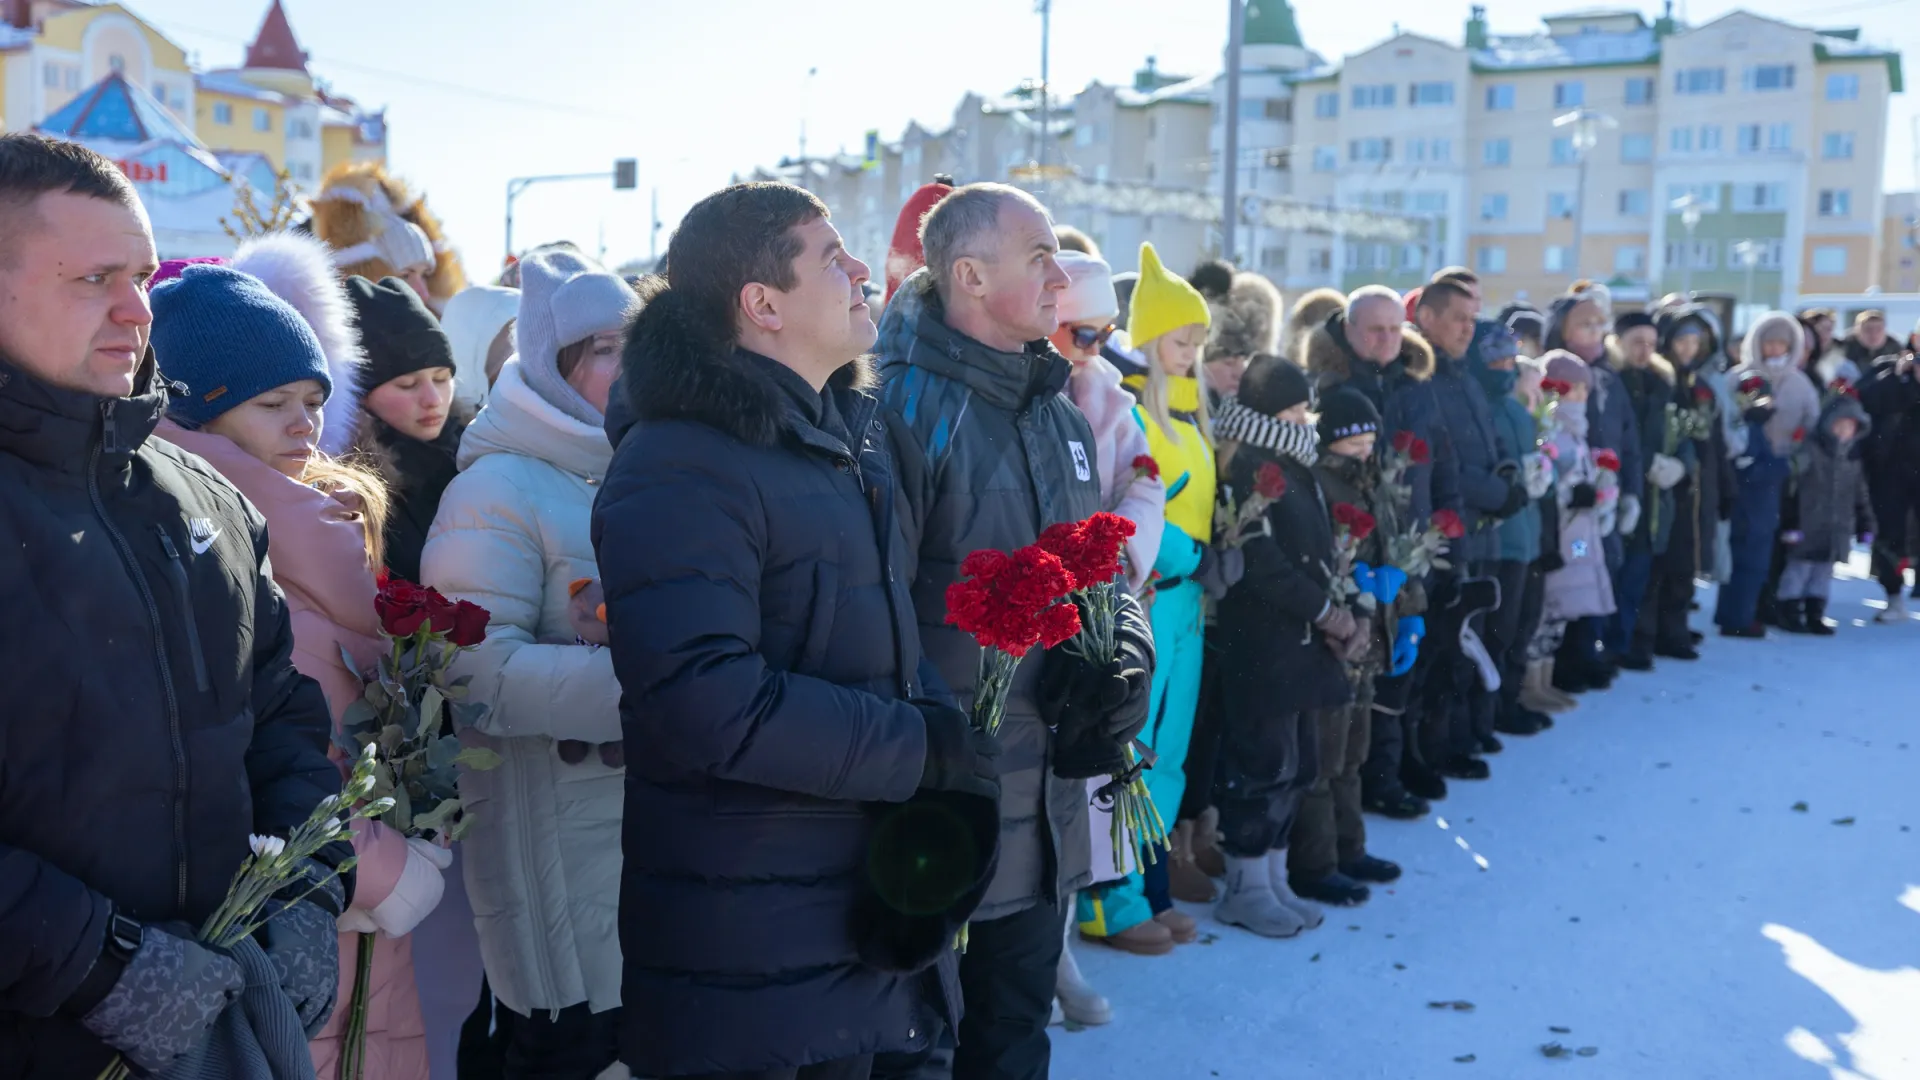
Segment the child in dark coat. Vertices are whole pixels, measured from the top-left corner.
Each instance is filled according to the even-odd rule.
[[[1230,490],[1241,507],[1262,507],[1247,523],[1230,522],[1219,542],[1242,545],[1246,574],[1221,600],[1218,615],[1221,739],[1214,794],[1228,863],[1227,893],[1216,909],[1215,919],[1270,937],[1290,937],[1322,923],[1318,907],[1295,896],[1289,884],[1287,846],[1302,798],[1318,775],[1318,711],[1346,709],[1353,697],[1342,658],[1371,638],[1371,624],[1329,598],[1334,533],[1328,505],[1311,468],[1317,459],[1317,432],[1305,419],[1312,392],[1303,371],[1289,361],[1263,354],[1248,366],[1237,399],[1223,408],[1217,422]]]
[[[1835,562],[1848,558],[1855,536],[1870,544],[1875,525],[1861,459],[1861,442],[1872,425],[1855,392],[1849,387],[1832,392],[1813,433],[1802,442],[1796,454],[1798,468],[1797,523],[1781,537],[1788,558],[1777,590],[1781,627],[1789,632],[1834,635],[1834,624],[1825,617]]]

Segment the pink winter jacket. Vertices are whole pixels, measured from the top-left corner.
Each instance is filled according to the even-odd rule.
[[[1098,356],[1086,361],[1075,361],[1068,387],[1069,397],[1087,418],[1094,434],[1104,507],[1134,523],[1137,531],[1128,543],[1127,586],[1138,595],[1157,558],[1164,522],[1164,488],[1160,478],[1135,477],[1132,463],[1137,456],[1151,453],[1146,435],[1132,415],[1137,401],[1123,386],[1120,372],[1107,360]]]
[[[336,723],[363,691],[362,678],[347,667],[340,652],[344,648],[362,671],[372,667],[383,649],[374,604],[376,585],[367,560],[361,521],[337,498],[288,478],[252,456],[224,436],[186,430],[164,419],[156,431],[161,438],[205,459],[258,508],[268,523],[272,578],[286,596],[294,638],[292,659],[296,669],[321,684]],[[364,1080],[424,1080],[428,1075],[425,1035],[413,974],[409,939],[375,935],[367,1027]],[[363,823],[355,829],[355,908],[371,911],[393,891],[408,857],[404,836],[378,823]],[[310,1045],[318,1080],[333,1080],[353,985],[359,934],[339,934],[341,971],[336,1008],[325,1029]]]

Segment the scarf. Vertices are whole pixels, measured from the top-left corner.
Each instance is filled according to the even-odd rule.
[[[1220,439],[1258,446],[1293,459],[1310,469],[1318,459],[1318,436],[1316,428],[1310,425],[1280,420],[1272,416],[1256,412],[1239,404],[1236,399],[1228,398],[1222,403],[1220,414],[1215,421],[1216,434]]]

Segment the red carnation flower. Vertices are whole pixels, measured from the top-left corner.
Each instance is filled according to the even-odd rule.
[[[1058,603],[1048,607],[1041,612],[1038,621],[1039,643],[1043,649],[1050,649],[1073,638],[1081,632],[1081,622],[1078,607],[1071,603]]]
[[[1714,394],[1711,388],[1705,385],[1696,385],[1692,392],[1693,400],[1698,404],[1704,404],[1712,402],[1714,398]]]
[[[1458,514],[1450,509],[1444,509],[1434,513],[1431,518],[1432,526],[1449,539],[1458,539],[1464,536],[1465,526]]]
[[[1276,501],[1284,496],[1288,487],[1285,475],[1277,464],[1269,462],[1260,466],[1255,475],[1255,490],[1261,496],[1269,500]]]
[[[1409,453],[1417,440],[1415,435],[1409,431],[1403,430],[1396,433],[1393,438],[1392,447],[1395,452],[1403,454]]]
[[[1131,464],[1134,470],[1138,475],[1153,479],[1160,479],[1160,470],[1156,460],[1148,454],[1136,455]]]
[[[1074,588],[1074,579],[1057,556],[1032,545],[1011,553],[976,551],[963,560],[962,572],[976,571],[966,579],[948,586],[946,622],[973,636],[983,648],[996,648],[1018,658],[1065,625],[1065,617],[1046,613]],[[1073,633],[1078,631],[1077,611],[1073,617]]]
[[[1594,463],[1600,468],[1615,472],[1619,471],[1621,467],[1621,462],[1617,453],[1610,449],[1600,449],[1593,454]]]
[[[1739,384],[1740,392],[1748,394],[1760,393],[1767,389],[1767,384],[1764,378],[1758,375],[1748,375]]]
[[[1570,393],[1572,388],[1571,383],[1558,379],[1549,378],[1541,380],[1541,388],[1544,392],[1562,395]]]
[[[1058,557],[1075,581],[1074,592],[1112,581],[1121,574],[1120,555],[1126,541],[1137,530],[1131,521],[1112,513],[1098,513],[1084,521],[1059,523],[1047,528],[1037,542],[1037,547]]]
[[[1408,452],[1411,462],[1416,465],[1424,465],[1430,463],[1431,459],[1430,449],[1426,441],[1417,437],[1412,440],[1411,446]]]
[[[1792,434],[1792,441],[1796,443],[1804,441],[1806,434],[1806,429],[1802,426],[1796,428]]]
[[[1374,517],[1363,510],[1349,503],[1338,503],[1333,508],[1333,517],[1336,523],[1347,528],[1356,542],[1365,540],[1377,526]]]

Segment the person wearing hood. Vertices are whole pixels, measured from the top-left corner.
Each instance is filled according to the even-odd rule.
[[[1541,623],[1530,649],[1536,659],[1553,654],[1570,625],[1612,614],[1616,603],[1602,541],[1616,527],[1619,495],[1617,474],[1600,466],[1599,456],[1587,440],[1592,415],[1584,408],[1596,374],[1592,366],[1568,350],[1555,350],[1543,356],[1545,377],[1566,384],[1559,406],[1553,411],[1543,450],[1553,462],[1555,479],[1551,495],[1556,512],[1554,547],[1543,556],[1543,606]]]
[[[1504,306],[1496,315],[1495,320],[1505,326],[1516,339],[1519,357],[1530,359],[1540,356],[1544,351],[1543,341],[1546,335],[1546,318],[1539,309],[1528,303],[1517,301]]]
[[[1224,295],[1207,297],[1211,317],[1202,365],[1204,388],[1210,396],[1209,406],[1217,410],[1224,400],[1235,395],[1248,363],[1256,355],[1278,353],[1283,297],[1271,281],[1259,273],[1240,271],[1234,273]]]
[[[1674,525],[1675,505],[1672,490],[1686,476],[1689,447],[1683,447],[1674,395],[1676,379],[1671,365],[1658,354],[1658,330],[1651,315],[1630,311],[1615,317],[1612,348],[1619,358],[1618,378],[1631,410],[1638,439],[1637,459],[1647,464],[1641,514],[1632,529],[1624,529],[1623,556],[1613,575],[1617,613],[1606,623],[1605,644],[1622,668],[1648,671],[1654,664],[1648,643],[1637,634],[1637,623],[1648,591],[1655,561],[1666,553]]]
[[[1747,434],[1744,453],[1736,457],[1737,491],[1730,529],[1731,575],[1718,596],[1715,619],[1724,637],[1765,638],[1765,632],[1756,615],[1776,546],[1792,453],[1819,418],[1818,393],[1796,363],[1804,347],[1801,325],[1791,315],[1775,311],[1761,316],[1749,329],[1742,343],[1742,364],[1730,374],[1742,401]]]
[[[1407,521],[1427,522],[1437,510],[1460,511],[1458,466],[1451,441],[1442,437],[1440,404],[1430,382],[1436,365],[1432,348],[1415,329],[1404,324],[1401,296],[1390,289],[1378,285],[1362,287],[1349,295],[1344,309],[1333,313],[1306,341],[1304,364],[1321,397],[1347,386],[1368,397],[1382,416],[1382,430],[1390,433],[1375,450],[1383,455],[1403,431],[1430,447],[1431,462],[1411,465],[1404,479],[1410,490]],[[1417,816],[1426,812],[1425,799],[1445,797],[1446,780],[1422,755],[1416,738],[1409,754],[1405,735],[1421,730],[1421,690],[1442,648],[1422,649],[1419,664],[1408,674],[1377,689],[1378,700],[1388,710],[1403,710],[1400,724],[1375,724],[1371,751],[1362,773],[1366,807],[1393,816]],[[1430,603],[1442,600],[1445,591],[1430,587]]]
[[[414,290],[397,278],[377,282],[348,277],[346,287],[357,317],[366,362],[358,382],[362,392],[362,418],[353,441],[354,450],[374,462],[392,491],[392,506],[384,540],[387,570],[395,577],[417,582],[420,575],[420,558],[443,491],[458,472],[455,456],[460,438],[472,414],[454,399],[455,361],[447,335]]]
[[[1901,563],[1912,553],[1915,538],[1910,531],[1910,518],[1920,510],[1920,370],[1916,370],[1914,347],[1920,347],[1920,326],[1916,327],[1907,352],[1877,355],[1865,366],[1858,396],[1872,419],[1872,430],[1863,449],[1867,479],[1879,527],[1872,549],[1873,575],[1885,593],[1887,606],[1875,619],[1886,624],[1903,624],[1909,617]],[[1920,598],[1920,581],[1916,581],[1913,594]]]
[[[455,674],[474,678],[469,699],[487,705],[486,716],[467,737],[501,756],[499,768],[461,775],[461,798],[486,807],[462,842],[466,881],[491,992],[498,1003],[495,1040],[509,1063],[507,1076],[594,1077],[617,1060],[621,969],[617,916],[624,775],[619,694],[604,623],[592,615],[600,590],[579,587],[600,577],[589,534],[592,506],[613,453],[602,429],[611,385],[618,373],[622,328],[638,301],[625,282],[572,253],[555,251],[524,259],[515,325],[519,347],[459,444],[459,474],[445,487],[421,560],[423,582],[453,599],[476,602],[493,616],[484,643],[456,658]],[[540,873],[527,873],[526,852],[546,852]]]
[[[1826,636],[1835,634],[1835,623],[1824,616],[1830,596],[1834,563],[1849,559],[1855,538],[1870,544],[1876,529],[1859,453],[1859,441],[1869,432],[1872,423],[1851,386],[1832,393],[1814,430],[1798,447],[1797,515],[1794,527],[1781,535],[1788,559],[1777,592],[1782,630]]]
[[[375,605],[375,577],[387,497],[379,477],[320,452],[328,401],[355,392],[351,379],[340,381],[312,326],[260,281],[232,267],[190,267],[177,279],[154,290],[154,350],[164,376],[184,387],[155,434],[207,461],[239,489],[266,519],[274,579],[288,598],[295,667],[321,684],[336,726],[363,694],[363,672],[374,670],[385,649]],[[452,852],[425,839],[410,839],[374,820],[354,825],[357,885],[351,907],[340,917],[337,1002],[352,996],[362,947],[371,949],[364,1050],[368,1080],[425,1080],[429,1073],[426,1039],[413,970],[411,933],[440,903]],[[333,1078],[343,1051],[348,1011],[338,1008],[309,1046],[318,1076]],[[341,289],[323,260],[312,290]],[[344,322],[346,299],[338,295],[323,308]],[[235,261],[257,265],[258,251],[243,249]],[[350,331],[335,325],[328,336],[351,341]]]
[[[439,322],[448,338],[455,360],[454,395],[456,404],[470,411],[477,411],[486,401],[503,365],[514,349],[512,328],[518,311],[520,295],[517,289],[486,285],[467,287],[448,301]]]
[[[1165,515],[1156,561],[1150,616],[1157,659],[1148,712],[1153,719],[1140,737],[1158,759],[1146,776],[1150,796],[1164,814],[1178,811],[1184,795],[1184,765],[1198,708],[1204,655],[1206,595],[1221,592],[1236,578],[1234,555],[1211,546],[1218,474],[1209,401],[1198,370],[1212,312],[1198,289],[1165,269],[1150,243],[1140,248],[1140,279],[1133,296],[1133,340],[1147,371],[1127,380],[1141,402],[1133,411],[1166,486]],[[1086,890],[1079,899],[1081,936],[1129,952],[1156,956],[1198,939],[1197,922],[1174,907],[1164,860],[1142,860],[1141,871],[1117,886]]]
[[[1158,552],[1164,523],[1165,489],[1156,464],[1147,468],[1138,463],[1152,454],[1147,435],[1134,418],[1135,398],[1123,387],[1120,372],[1101,355],[1118,313],[1109,265],[1096,255],[1063,249],[1055,258],[1072,280],[1057,302],[1060,326],[1049,339],[1073,367],[1066,391],[1093,429],[1096,461],[1101,475],[1101,503],[1136,526],[1123,551],[1126,587],[1137,596],[1144,592]],[[1061,953],[1056,993],[1065,1020],[1092,1026],[1111,1021],[1111,1006],[1085,982],[1068,943]],[[1113,814],[1094,805],[1089,814],[1095,885],[1125,879],[1129,867],[1111,865],[1109,837]],[[1070,936],[1078,913],[1070,906],[1065,929]],[[1088,780],[1089,796],[1107,782],[1103,777]]]
[[[1657,355],[1674,375],[1672,405],[1680,436],[1672,456],[1682,462],[1683,474],[1667,492],[1672,504],[1672,522],[1664,551],[1654,556],[1634,636],[1636,652],[1682,660],[1697,660],[1700,636],[1688,626],[1697,575],[1713,576],[1721,524],[1729,518],[1735,486],[1725,416],[1736,409],[1728,382],[1717,320],[1709,309],[1689,302],[1663,310],[1656,317]]]

